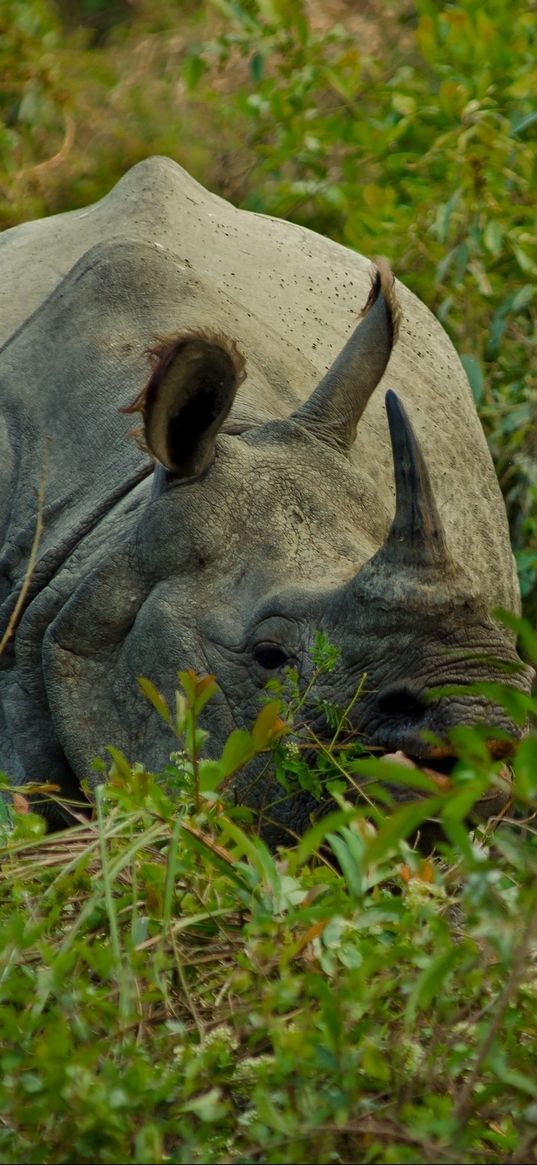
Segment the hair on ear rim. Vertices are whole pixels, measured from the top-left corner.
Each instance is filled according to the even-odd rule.
[[[183,347],[199,341],[206,343],[210,347],[222,349],[228,356],[233,366],[237,389],[246,377],[245,359],[236,342],[223,334],[200,328],[177,333],[173,335],[156,335],[153,343],[145,350],[153,366],[153,371],[132,402],[128,405],[120,408],[119,412],[127,415],[145,411],[153,395],[157,390],[170,366]]]
[[[151,455],[177,479],[191,480],[201,475],[210,464],[214,456],[216,437],[231,408],[238,389],[245,376],[245,361],[236,343],[225,336],[206,329],[198,329],[169,336],[157,336],[148,352],[153,365],[153,371],[134,400],[119,411],[128,414],[142,412],[143,426],[131,433],[140,448]]]

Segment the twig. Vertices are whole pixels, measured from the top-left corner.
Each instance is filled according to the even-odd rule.
[[[64,119],[65,125],[63,141],[58,151],[53,155],[42,162],[30,167],[24,168],[18,172],[16,176],[17,180],[33,178],[40,181],[43,174],[46,174],[48,170],[57,166],[63,163],[70,152],[75,140],[75,131],[76,127],[74,119],[70,113],[64,111]]]
[[[44,504],[45,486],[48,469],[48,460],[50,437],[46,446],[40,478],[37,496],[37,510],[36,525],[27,566],[21,588],[14,608],[9,619],[6,629],[0,643],[0,655],[1,655],[15,630],[18,620],[22,611],[36,562],[38,549],[44,528],[43,516]]]

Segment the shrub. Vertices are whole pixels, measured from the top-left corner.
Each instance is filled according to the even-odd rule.
[[[504,818],[494,834],[482,826],[472,835],[463,824],[469,805],[480,793],[484,776],[482,752],[467,740],[451,792],[433,792],[386,815],[361,798],[350,803],[341,791],[342,754],[333,752],[334,810],[311,827],[296,847],[271,854],[240,812],[222,805],[215,783],[254,752],[281,738],[288,712],[271,698],[250,733],[233,733],[218,760],[204,761],[198,714],[214,689],[212,678],[183,673],[176,714],[146,680],[144,690],[178,736],[179,748],[164,775],[149,774],[114,750],[107,785],[98,790],[95,820],[48,839],[20,793],[11,826],[4,825],[0,903],[2,1009],[0,1013],[0,1153],[6,1162],[372,1162],[496,1162],[533,1160],[536,1121],[535,986],[530,964],[537,928],[537,857],[531,821],[535,809],[537,736],[526,738],[514,763],[517,798],[525,819]],[[436,856],[422,856],[406,839],[433,809],[445,831]]]

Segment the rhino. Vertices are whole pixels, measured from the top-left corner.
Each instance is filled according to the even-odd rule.
[[[235,208],[199,185],[177,163],[154,157],[136,166],[96,205],[12,228],[2,235],[0,390],[1,559],[0,764],[15,782],[55,781],[64,799],[80,796],[80,781],[99,782],[91,763],[110,742],[154,770],[166,765],[174,739],[137,687],[136,676],[147,676],[171,699],[180,667],[216,675],[220,691],[203,712],[214,756],[234,727],[252,726],[268,680],[294,666],[307,686],[312,673],[312,643],[319,630],[337,650],[337,661],[301,714],[320,739],[332,736],[322,707],[350,708],[348,734],[377,756],[396,754],[445,775],[453,762],[452,729],[459,724],[480,725],[495,757],[507,756],[521,730],[492,699],[475,693],[475,682],[500,680],[529,693],[534,673],[519,659],[512,634],[491,613],[498,607],[519,611],[519,594],[503,501],[463,369],[445,332],[427,308],[380,263],[374,270],[362,256],[299,225]],[[264,757],[243,769],[228,793],[255,811],[270,845],[300,835],[320,806],[304,789],[285,794]],[[131,437],[133,411],[141,423],[138,442]]]

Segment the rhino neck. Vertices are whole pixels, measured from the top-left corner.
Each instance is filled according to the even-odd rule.
[[[136,474],[85,515],[82,525],[39,559],[24,597],[23,608],[16,613],[17,631],[15,652],[12,638],[0,658],[0,703],[9,713],[4,724],[0,710],[0,766],[11,774],[14,780],[24,781],[30,777],[59,785],[63,799],[81,800],[79,783],[65,754],[50,714],[43,663],[43,643],[47,630],[82,580],[126,538],[138,518],[139,509],[147,503],[150,466]],[[16,580],[10,593],[0,609],[0,627],[4,630],[13,613],[23,585],[25,557],[20,539],[19,549],[21,577]],[[57,828],[66,822],[65,814],[51,804],[47,816],[51,825]],[[12,546],[10,569],[14,572],[17,560],[17,550]],[[34,525],[28,535],[28,547],[33,537]],[[2,563],[6,566],[9,556],[7,552]]]
[[[53,582],[57,582],[66,566],[65,582],[57,587],[56,611],[61,605],[63,592],[70,593],[82,575],[95,561],[104,549],[108,551],[124,538],[131,526],[138,508],[146,502],[148,494],[147,480],[152,472],[152,465],[145,464],[105,497],[93,509],[78,507],[78,521],[66,526],[61,520],[68,504],[66,500],[46,506],[43,515],[44,527],[50,532],[57,524],[61,533],[57,540],[50,538],[48,547],[40,554],[28,580],[26,576],[35,532],[35,517],[13,541],[7,543],[4,553],[0,559],[0,596],[3,600],[0,606],[0,640],[3,636],[11,619],[15,618],[17,625],[39,595]],[[3,656],[4,667],[9,662],[9,650]]]

